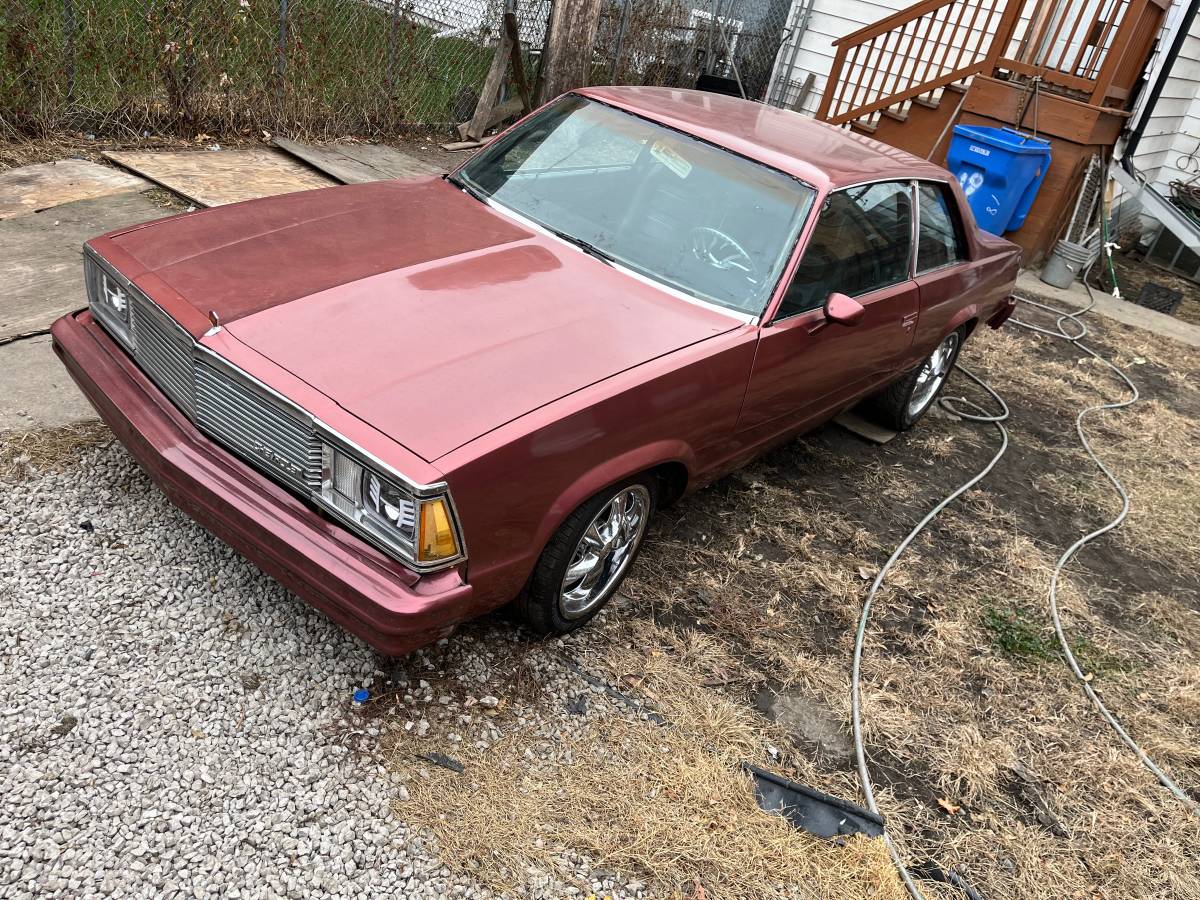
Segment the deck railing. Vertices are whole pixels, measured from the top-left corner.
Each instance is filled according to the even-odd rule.
[[[1019,78],[1039,77],[1049,87],[1073,93],[1090,104],[1124,106],[1148,56],[1170,0],[974,0],[925,0],[834,41],[837,52],[817,116],[836,124],[869,118],[881,111],[936,94],[975,75],[1008,72]]]

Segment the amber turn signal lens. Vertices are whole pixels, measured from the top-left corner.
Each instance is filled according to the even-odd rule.
[[[459,552],[446,499],[438,498],[422,502],[420,508],[420,523],[418,539],[418,562],[433,562],[457,556]]]

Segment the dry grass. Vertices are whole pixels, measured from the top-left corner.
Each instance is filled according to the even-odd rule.
[[[1200,867],[1194,862],[1200,822],[1167,794],[1094,713],[1061,661],[1047,615],[1046,594],[1053,561],[1075,537],[1111,518],[1120,506],[1076,443],[1073,422],[1079,407],[1120,396],[1119,382],[1072,347],[1019,332],[984,333],[971,343],[963,362],[990,380],[1013,405],[1012,449],[994,476],[945,513],[894,571],[879,599],[868,636],[864,674],[866,738],[879,801],[908,857],[958,867],[986,896],[1200,898]],[[871,450],[829,430],[788,447],[668,513],[628,588],[631,598],[605,631],[610,646],[639,648],[630,665],[657,648],[683,670],[654,697],[662,709],[695,684],[718,683],[735,706],[765,683],[819,704],[848,731],[850,638],[869,578],[918,515],[987,460],[996,437],[985,428],[933,418],[884,450]],[[1129,486],[1134,508],[1126,528],[1069,566],[1060,593],[1074,653],[1093,674],[1093,684],[1153,757],[1187,787],[1200,786],[1200,597],[1197,504],[1200,488],[1198,361],[1189,349],[1100,322],[1091,341],[1130,369],[1147,399],[1132,410],[1101,414],[1087,423],[1098,449]],[[852,798],[858,790],[848,758],[820,752],[801,730],[783,741],[783,766],[801,780]],[[698,634],[707,647],[704,655],[679,649]]]
[[[739,769],[736,755],[722,754],[700,744],[691,732],[616,718],[586,727],[553,747],[554,762],[539,767],[523,756],[528,743],[518,733],[485,751],[472,751],[458,757],[468,768],[463,777],[433,766],[409,782],[410,799],[397,810],[407,821],[427,826],[436,836],[443,859],[480,877],[499,891],[512,891],[525,882],[528,866],[553,872],[564,849],[586,857],[594,867],[639,876],[651,884],[653,896],[690,897],[699,883],[705,896],[716,898],[821,897],[903,897],[882,843],[857,837],[842,848],[796,831],[783,819],[760,812],[754,801],[750,779]],[[570,881],[574,872],[560,871]]]
[[[60,468],[75,459],[87,449],[112,441],[112,434],[104,424],[98,421],[66,426],[20,432],[0,433],[0,480],[30,477],[47,470]]]

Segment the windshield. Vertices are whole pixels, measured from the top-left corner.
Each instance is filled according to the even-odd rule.
[[[813,190],[788,175],[644,119],[577,96],[567,96],[485,149],[461,170],[455,181],[482,198],[490,198],[590,252],[696,297],[749,315],[761,315],[785,263],[813,198]]]

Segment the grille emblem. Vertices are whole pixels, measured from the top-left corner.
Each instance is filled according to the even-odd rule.
[[[303,467],[291,461],[287,457],[271,448],[257,442],[253,444],[254,452],[277,468],[295,477],[303,477],[304,473]]]

